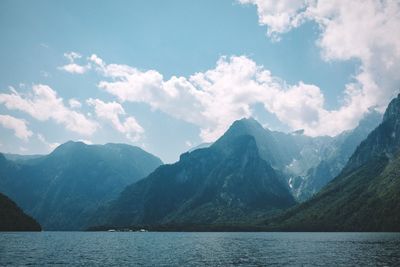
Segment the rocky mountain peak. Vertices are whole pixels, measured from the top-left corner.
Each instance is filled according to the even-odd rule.
[[[391,101],[384,114],[382,123],[368,135],[367,139],[362,142],[353,154],[344,170],[345,171],[350,171],[364,164],[374,158],[382,156],[392,158],[400,149],[400,95]]]
[[[400,116],[400,94],[390,102],[384,114],[383,121],[387,121],[387,120],[395,118],[398,119]]]

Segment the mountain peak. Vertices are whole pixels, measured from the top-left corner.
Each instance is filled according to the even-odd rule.
[[[74,141],[70,140],[58,146],[57,148],[66,147],[78,147],[87,145],[87,144],[81,141]]]
[[[80,141],[68,141],[64,143],[55,148],[49,155],[55,155],[60,154],[69,153],[78,149],[88,146],[88,145]]]
[[[251,136],[258,140],[262,136],[264,136],[266,131],[259,122],[252,118],[242,118],[242,119],[234,121],[227,131],[211,146],[224,149],[229,146],[237,137],[246,135],[247,136]]]
[[[274,133],[269,130],[264,128],[258,121],[253,118],[244,118],[234,122],[229,128],[212,146],[223,151],[224,150],[231,146],[232,142],[239,137],[245,135],[254,137],[255,143],[258,149],[258,152],[261,158],[268,162],[272,167],[276,168],[280,168],[290,163],[294,159],[290,151],[286,148],[282,149],[282,146],[274,135]],[[287,138],[284,140],[288,141]]]
[[[383,121],[386,121],[392,118],[398,118],[400,115],[400,94],[390,102],[385,112],[383,117]]]
[[[251,118],[243,118],[239,120],[234,121],[227,131],[215,142],[215,144],[219,143],[224,142],[228,139],[231,139],[241,135],[246,135],[257,136],[260,132],[264,133],[266,131],[258,121],[253,118],[249,117]]]
[[[351,157],[344,170],[345,171],[350,171],[364,164],[373,158],[379,157],[383,155],[391,159],[400,149],[400,94],[390,102],[384,114],[382,123],[369,134],[367,138],[359,146]]]
[[[239,126],[244,127],[248,127],[250,128],[255,127],[264,129],[260,123],[255,119],[252,117],[247,117],[249,118],[244,118],[234,121],[231,127],[237,127]]]
[[[125,226],[137,224],[208,225],[243,223],[253,220],[261,214],[271,214],[296,204],[283,178],[264,160],[260,156],[255,136],[246,134],[246,128],[258,122],[253,120],[245,119],[235,122],[223,137],[210,147],[182,154],[178,163],[162,166],[147,177],[127,188],[103,213],[96,216],[97,223],[120,226]]]

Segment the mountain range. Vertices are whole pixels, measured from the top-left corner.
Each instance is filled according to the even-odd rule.
[[[236,121],[215,143],[207,147],[182,154],[180,159],[176,164],[162,166],[144,179],[126,188],[117,199],[99,211],[92,222],[93,225],[111,225],[117,227],[125,227],[135,225],[169,225],[186,227],[196,225],[214,227],[223,225],[228,226],[255,225],[265,217],[271,217],[297,204],[294,195],[295,191],[290,183],[294,174],[302,172],[306,173],[322,164],[321,158],[329,159],[328,163],[332,163],[331,170],[342,167],[350,155],[349,151],[356,148],[362,139],[377,122],[379,115],[370,113],[355,129],[335,138],[325,137],[312,138],[297,132],[289,134],[264,129],[255,119],[244,119]],[[311,176],[314,180],[307,184],[311,186],[318,182],[322,186],[333,178],[334,170],[329,175],[321,178],[316,175]],[[293,168],[293,162],[302,162],[302,168]],[[309,171],[305,168],[309,163]]]
[[[400,231],[400,107],[400,95],[391,101],[383,117],[381,124],[369,134],[367,138],[360,144],[352,155],[340,174],[310,200],[290,210],[277,218],[267,220],[266,224],[271,230],[312,231]]]
[[[179,161],[175,164],[161,166],[146,178],[126,188],[121,195],[96,217],[103,219],[95,223],[122,226],[149,224],[199,224],[203,225],[248,224],[249,220],[267,214],[273,214],[296,204],[296,203],[284,178],[272,168],[270,164],[262,158],[258,149],[256,138],[245,131],[237,135],[240,130],[251,128],[255,122],[251,120],[242,120],[234,123],[222,137],[209,147],[182,154]]]
[[[266,230],[337,231],[376,231],[398,230],[399,214],[398,197],[400,190],[398,175],[400,166],[399,149],[400,97],[391,102],[382,118],[380,114],[372,111],[367,114],[354,129],[333,137],[326,136],[312,137],[305,135],[302,130],[286,133],[265,129],[253,118],[236,120],[219,139],[211,144],[205,144],[182,154],[176,163],[163,165],[161,160],[137,147],[123,144],[87,145],[81,142],[68,142],[58,147],[48,155],[23,156],[6,154],[0,154],[0,191],[9,197],[28,214],[37,220],[45,230],[81,230],[91,226],[107,225],[114,227],[149,226],[154,225],[196,228],[195,226],[210,227],[242,227],[255,227]],[[367,220],[370,213],[373,219]]]
[[[68,142],[56,148],[50,155],[14,161],[8,160],[0,154],[0,191],[10,197],[26,212],[35,218],[45,230],[78,230],[87,227],[87,220],[98,207],[114,198],[128,185],[144,177],[162,164],[161,160],[137,147],[122,144],[88,145],[81,142]]]
[[[360,121],[357,127],[350,131],[347,131],[333,138],[331,138],[319,148],[316,148],[324,151],[320,155],[319,162],[310,168],[304,173],[294,178],[290,181],[294,194],[299,201],[304,201],[308,199],[318,192],[335,177],[339,174],[357,147],[380,122],[382,120],[382,116],[378,112],[371,111]]]

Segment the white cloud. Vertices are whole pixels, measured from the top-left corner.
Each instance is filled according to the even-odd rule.
[[[76,52],[71,51],[71,52],[64,53],[64,57],[65,57],[71,62],[75,61],[74,60],[82,58],[81,54],[80,54]]]
[[[215,68],[202,73],[196,73],[187,78],[174,76],[167,80],[156,70],[142,71],[126,65],[108,64],[96,56],[96,60],[101,63],[98,68],[109,81],[100,81],[99,87],[116,96],[120,101],[143,102],[176,118],[181,119],[199,126],[201,130],[200,135],[205,142],[212,142],[221,135],[234,120],[252,115],[251,105],[262,102],[266,110],[274,114],[284,123],[295,129],[303,128],[310,135],[319,135],[323,134],[334,135],[355,126],[353,120],[346,117],[335,111],[328,111],[324,109],[324,97],[320,89],[316,86],[302,83],[292,86],[288,86],[282,81],[272,76],[270,72],[245,56],[221,57]]]
[[[188,77],[173,77],[166,79],[157,70],[141,70],[127,65],[107,64],[98,55],[92,55],[89,59],[89,64],[105,78],[97,85],[102,89],[117,97],[119,101],[141,102],[146,103],[153,109],[162,111],[174,117],[199,126],[201,130],[200,134],[204,142],[214,141],[237,118],[252,116],[252,105],[260,103],[270,112],[293,130],[304,129],[307,135],[336,135],[343,131],[353,128],[371,107],[383,111],[389,102],[396,94],[400,86],[400,77],[398,73],[400,66],[400,39],[397,33],[400,28],[400,1],[364,0],[306,1],[238,0],[244,4],[256,4],[260,23],[267,26],[268,35],[277,40],[280,34],[287,32],[307,21],[312,21],[319,25],[320,36],[316,43],[321,50],[322,58],[327,61],[357,59],[360,67],[354,75],[354,80],[343,88],[342,100],[339,107],[333,110],[326,109],[324,95],[319,87],[301,82],[293,85],[289,85],[273,75],[266,69],[245,56],[221,57],[214,68],[204,72],[196,73]]]
[[[212,142],[221,135],[234,120],[253,115],[251,106],[257,103],[263,104],[266,110],[276,115],[279,120],[287,125],[293,130],[304,129],[306,134],[314,136],[321,135],[335,135],[354,127],[358,121],[369,108],[380,104],[377,100],[370,96],[369,100],[358,97],[364,93],[359,84],[349,84],[346,88],[346,97],[343,105],[336,110],[328,110],[324,108],[325,102],[324,96],[319,87],[301,82],[296,85],[288,85],[283,81],[275,77],[266,69],[245,56],[221,57],[217,63],[215,68],[204,72],[196,73],[187,78],[174,76],[167,80],[158,72],[154,70],[143,71],[126,65],[107,64],[97,56],[92,56],[91,61],[99,63],[96,68],[107,79],[100,82],[98,86],[116,97],[121,101],[140,102],[147,103],[154,109],[160,110],[176,118],[181,119],[199,126],[201,130],[200,137],[206,142]],[[364,79],[371,87],[370,77],[360,74],[359,79]],[[386,105],[390,98],[383,102],[382,107]]]
[[[84,65],[86,66],[79,65],[75,63],[71,63],[60,67],[59,69],[63,70],[70,73],[81,74],[85,73],[90,67],[89,65]]]
[[[92,145],[94,143],[92,141],[85,139],[79,139],[78,141],[82,142],[88,145]]]
[[[104,67],[104,63],[102,59],[97,56],[96,54],[92,54],[89,58],[90,62],[91,61],[100,67],[100,68]]]
[[[88,104],[94,107],[96,115],[100,118],[111,123],[116,130],[124,134],[127,138],[133,142],[135,142],[139,140],[144,132],[144,130],[141,125],[137,122],[135,118],[131,116],[126,117],[124,121],[121,121],[120,116],[127,115],[120,103],[114,102],[110,102],[106,103],[99,99],[93,99],[91,98],[87,100]]]
[[[327,132],[332,134],[340,130],[351,128],[363,115],[371,107],[377,107],[378,110],[383,111],[390,100],[398,93],[400,85],[400,77],[398,73],[400,66],[400,38],[398,32],[400,28],[400,2],[387,0],[360,0],[348,1],[344,0],[324,1],[320,0],[306,1],[286,1],[258,0],[239,0],[244,4],[254,3],[257,7],[260,25],[266,25],[268,34],[272,36],[276,36],[300,25],[305,21],[312,21],[319,25],[320,36],[316,43],[321,49],[321,56],[327,61],[357,59],[360,63],[360,67],[354,77],[356,82],[348,84],[344,89],[344,103],[338,110],[330,111],[321,110],[319,114],[321,122],[316,125],[315,134],[320,134],[324,132],[322,128],[332,129],[339,123],[337,131],[332,130]]]
[[[257,11],[259,19],[259,24],[268,26],[267,32],[270,37],[277,38],[279,39],[279,35],[276,34],[286,32],[293,28],[298,26],[303,20],[303,15],[300,10],[304,9],[307,1],[303,0],[281,0],[277,1],[269,0],[238,0],[242,4],[253,4],[257,6]]]
[[[69,64],[64,65],[58,68],[61,70],[63,70],[70,73],[77,74],[82,74],[90,70],[91,66],[90,64],[82,65],[77,64],[75,61],[80,59],[83,57],[78,53],[74,52],[70,52],[68,53],[64,53],[64,57],[69,61]]]
[[[60,143],[54,142],[48,142],[42,134],[38,133],[37,136],[38,140],[48,147],[49,149],[49,151],[53,151],[54,149],[60,145]]]
[[[15,134],[15,136],[25,141],[27,141],[29,137],[33,135],[32,131],[29,130],[27,126],[27,122],[25,120],[19,119],[9,115],[0,115],[0,125],[1,125],[5,128],[13,130]]]
[[[64,105],[63,99],[58,97],[56,92],[46,85],[34,85],[30,94],[23,95],[12,89],[11,93],[8,94],[4,93],[0,94],[0,103],[4,104],[9,109],[22,111],[28,114],[34,118],[41,121],[54,120],[56,123],[64,125],[69,130],[84,135],[89,135],[93,134],[98,126],[96,122],[88,119],[82,114],[75,111],[71,110]]]
[[[68,101],[70,108],[75,109],[81,108],[82,104],[76,99],[72,98]]]

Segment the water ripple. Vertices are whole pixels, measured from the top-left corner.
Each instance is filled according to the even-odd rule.
[[[389,266],[400,266],[400,233],[394,233],[173,233],[97,232],[43,232],[41,233],[0,233],[0,266],[266,266]]]

